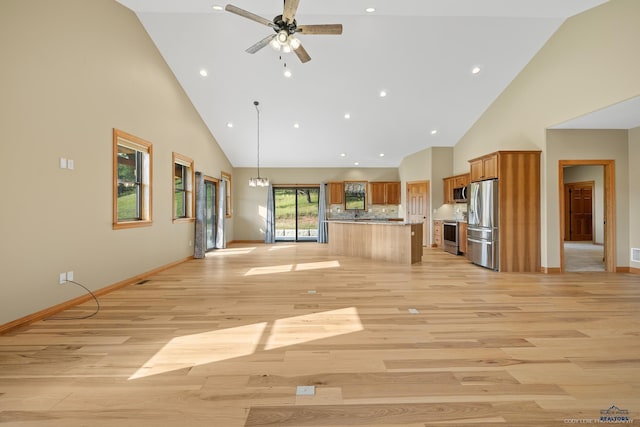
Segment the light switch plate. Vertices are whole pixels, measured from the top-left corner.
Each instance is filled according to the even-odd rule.
[[[67,169],[72,170],[74,169],[74,160],[70,159],[68,159],[67,162]]]
[[[66,169],[67,167],[67,163],[68,163],[66,158],[60,158],[59,161],[59,167],[62,169]]]

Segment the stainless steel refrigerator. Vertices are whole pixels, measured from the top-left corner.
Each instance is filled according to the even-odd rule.
[[[498,180],[486,180],[488,181],[472,182],[470,185],[469,190],[467,250],[470,261],[474,263],[493,270],[498,270],[498,246],[499,242],[498,237]]]

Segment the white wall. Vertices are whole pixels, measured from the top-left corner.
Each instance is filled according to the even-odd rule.
[[[629,216],[630,220],[629,229],[629,242],[631,248],[640,248],[640,161],[640,127],[629,130]],[[630,262],[630,267],[640,270],[640,262]],[[630,260],[630,251],[627,254]]]
[[[640,94],[640,80],[638,76],[640,65],[640,0],[612,0],[600,6],[568,19],[529,63],[494,102],[454,148],[454,172],[459,173],[468,169],[467,160],[501,149],[542,149],[541,192],[542,249],[541,262],[543,267],[559,267],[558,222],[557,157],[550,157],[546,151],[553,147],[547,140],[546,129],[568,120],[634,97]],[[629,163],[626,156],[616,161],[616,169],[623,181],[617,180],[618,215],[625,211],[626,222],[619,217],[617,242],[629,242],[628,203],[630,195],[626,171]],[[611,156],[605,147],[593,152],[584,147],[574,146],[571,153],[562,153],[565,159],[606,158]],[[620,247],[618,251],[618,265],[627,266],[629,247]],[[631,162],[636,165],[640,163],[635,150]]]
[[[563,173],[563,183],[593,182],[594,186],[592,195],[593,207],[592,217],[593,219],[593,242],[597,244],[604,244],[604,166],[599,166],[578,165],[564,168]]]
[[[616,266],[627,267],[629,264],[629,214],[628,147],[628,132],[624,130],[548,130],[547,154],[548,164],[557,166],[547,171],[546,192],[550,201],[547,206],[546,218],[548,219],[549,241],[548,252],[551,258],[557,260],[554,264],[548,264],[548,267],[559,267],[560,237],[559,189],[558,162],[562,160],[615,160],[616,236]]]
[[[0,156],[4,161],[1,173],[5,196],[0,214],[0,257],[3,277],[0,283],[0,325],[74,298],[84,293],[79,287],[58,285],[59,272],[73,270],[77,280],[93,291],[192,255],[193,223],[172,224],[172,151],[192,157],[196,170],[219,178],[221,170],[232,172],[231,165],[202,121],[133,12],[111,0],[1,0],[0,5],[0,51],[3,55],[0,71],[0,126],[2,133]],[[116,127],[153,143],[153,224],[148,228],[112,230],[112,130]],[[59,157],[74,159],[75,170],[63,170],[58,167]],[[233,224],[229,222],[229,238],[233,239]]]

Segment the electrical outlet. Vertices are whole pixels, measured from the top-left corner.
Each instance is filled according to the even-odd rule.
[[[67,279],[67,273],[65,272],[59,274],[59,284],[63,284],[66,283]]]
[[[62,169],[66,169],[68,163],[66,158],[59,158],[59,167]]]
[[[188,245],[189,243],[189,247],[191,247],[193,244],[192,240],[189,240]]]
[[[72,159],[68,159],[67,162],[67,169],[72,170],[74,169],[74,160]]]
[[[69,281],[73,281],[74,279],[74,271],[68,271],[66,274],[66,280]]]

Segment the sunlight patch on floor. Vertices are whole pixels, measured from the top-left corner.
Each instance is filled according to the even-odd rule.
[[[279,244],[277,245],[272,247],[267,251],[273,251],[290,248],[295,248],[295,245],[283,245]]]
[[[264,350],[269,350],[283,347],[360,331],[364,329],[361,322],[356,307],[348,308],[305,315],[294,317],[276,320],[273,326],[268,340]]]
[[[255,353],[268,325],[268,321],[249,325],[176,337],[172,339],[133,374],[128,379],[133,380],[150,376],[250,355]],[[364,330],[356,307],[341,309],[275,320],[269,334],[264,350],[269,350],[361,331]]]
[[[244,247],[241,248],[217,249],[210,252],[206,253],[206,257],[217,257],[224,256],[239,255],[248,254],[257,248],[255,247]]]
[[[255,267],[246,272],[244,276],[262,275],[269,274],[284,273],[294,271],[302,271],[318,269],[335,268],[340,267],[340,263],[336,260],[332,261],[328,261],[308,263],[293,264],[259,267]]]
[[[232,328],[176,337],[170,341],[130,377],[129,380],[136,379],[182,369],[249,355],[254,353],[267,324],[266,322]]]

